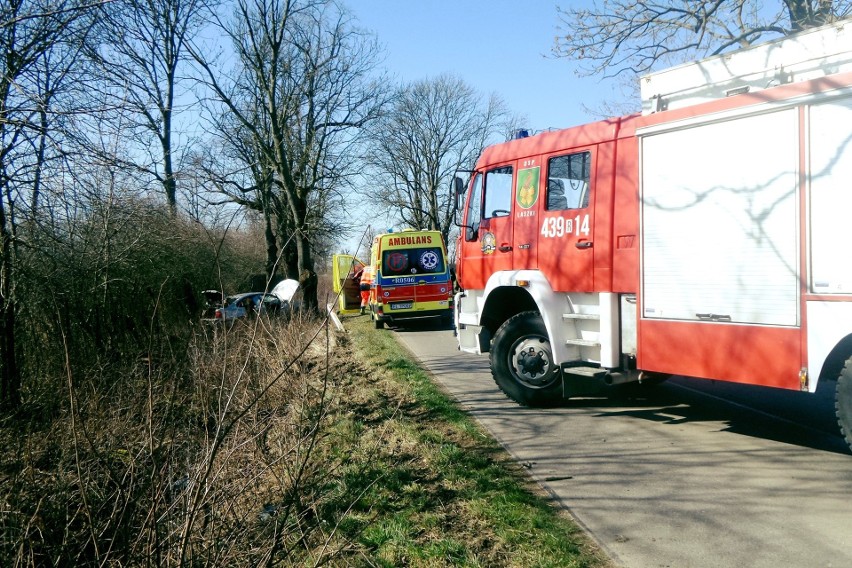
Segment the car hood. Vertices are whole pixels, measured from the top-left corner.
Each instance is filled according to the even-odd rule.
[[[299,285],[298,281],[290,279],[285,279],[277,284],[270,292],[282,301],[290,301],[298,289]]]

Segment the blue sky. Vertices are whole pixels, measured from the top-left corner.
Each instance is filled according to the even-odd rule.
[[[560,24],[554,0],[344,0],[361,27],[374,33],[384,49],[384,65],[400,84],[450,73],[460,77],[483,95],[494,93],[502,97],[510,112],[527,117],[526,125],[533,133],[552,128],[564,128],[597,120],[602,117],[591,113],[585,108],[595,108],[604,100],[616,103],[626,100],[617,85],[592,78],[577,78],[570,60],[551,57],[551,49]],[[349,205],[349,213],[379,231],[402,228],[388,218],[379,218],[356,196]],[[351,253],[358,249],[359,234],[353,234],[340,249]],[[591,3],[586,0],[558,0],[564,6]]]
[[[583,107],[595,108],[604,98],[615,103],[625,98],[612,82],[601,82],[594,78],[576,78],[573,64],[568,59],[551,57],[551,49],[560,23],[554,0],[345,0],[361,26],[375,33],[385,49],[385,66],[399,81],[406,82],[434,77],[445,72],[457,75],[483,94],[495,93],[502,97],[511,112],[527,116],[529,128],[534,131],[572,126],[599,119]],[[577,0],[559,0],[562,6],[577,5]]]

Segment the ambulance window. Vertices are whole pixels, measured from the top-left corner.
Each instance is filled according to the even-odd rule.
[[[547,204],[547,210],[557,210],[578,209],[588,207],[590,196],[589,182],[590,178],[591,152],[586,152],[551,158],[548,163]]]
[[[510,215],[512,185],[512,166],[505,166],[491,170],[486,173],[485,188],[485,202],[484,218],[501,217]]]
[[[467,220],[467,226],[464,238],[468,241],[473,241],[477,239],[481,219],[482,179],[482,174],[476,174],[473,183],[468,203]]]
[[[443,250],[439,247],[427,247],[421,248],[383,251],[382,270],[383,275],[388,277],[430,274],[440,274],[446,272]]]

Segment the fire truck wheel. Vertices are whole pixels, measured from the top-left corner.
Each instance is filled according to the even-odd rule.
[[[543,320],[537,312],[529,311],[514,315],[500,327],[495,335],[490,356],[491,369],[495,381],[502,391],[511,399],[524,406],[545,406],[557,403],[561,398],[561,368],[554,363],[551,347]]]
[[[835,395],[835,407],[838,424],[845,439],[848,445],[852,448],[852,356],[846,362],[844,367],[837,380]]]

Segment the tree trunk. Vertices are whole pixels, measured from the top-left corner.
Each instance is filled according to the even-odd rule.
[[[16,409],[21,403],[21,388],[19,371],[15,354],[15,316],[16,312],[14,303],[3,298],[0,302],[2,302],[2,314],[0,314],[0,355],[0,404],[5,409]]]
[[[278,234],[279,242],[278,244],[281,256],[279,262],[280,270],[287,279],[299,280],[299,273],[298,252],[295,239],[296,225],[292,220],[292,216],[287,209],[275,212],[278,220]]]
[[[268,207],[264,206],[263,210],[265,226],[266,256],[266,273],[267,281],[271,281],[277,270],[278,254],[278,249],[274,232],[272,226],[272,219]]]
[[[172,116],[170,111],[165,111],[162,113],[163,123],[163,130],[161,139],[163,155],[163,167],[164,171],[163,184],[165,194],[170,213],[174,218],[177,214],[176,193],[177,185],[173,167],[171,135],[171,126]]]
[[[302,294],[304,308],[310,312],[314,313],[318,313],[318,277],[313,268],[313,262],[311,256],[309,241],[299,233],[296,238],[299,261],[299,283]]]
[[[283,262],[287,278],[299,280],[299,272],[298,251],[295,242],[291,240],[285,247],[283,253]]]
[[[295,235],[298,263],[298,278],[303,297],[304,308],[311,312],[318,313],[318,277],[314,270],[314,264],[310,241],[305,230],[307,217],[307,203],[301,196],[291,195],[296,227]]]
[[[785,4],[791,21],[791,29],[795,32],[803,30],[812,27],[823,25],[829,21],[831,17],[832,2],[827,0],[820,0],[816,6],[812,6],[810,0],[785,0]]]
[[[38,149],[36,154],[37,166],[33,183],[33,187],[31,199],[31,210],[33,219],[37,218],[41,184],[42,172],[45,159],[47,132],[48,126],[47,113],[44,109],[40,109],[39,114],[41,131],[39,133],[39,138]]]
[[[12,293],[13,263],[12,239],[7,227],[7,221],[4,209],[0,203],[0,405],[5,409],[14,409],[20,405],[20,378],[15,349],[15,325],[16,307]]]

